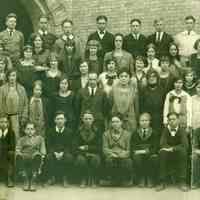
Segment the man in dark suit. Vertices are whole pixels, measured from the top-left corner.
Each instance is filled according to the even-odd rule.
[[[7,186],[9,187],[13,187],[14,185],[14,171],[15,167],[14,163],[15,157],[15,135],[13,131],[11,129],[9,125],[8,117],[5,115],[1,115],[0,118],[0,170],[1,174],[0,177],[6,177],[7,181]]]
[[[124,44],[123,45],[125,50],[132,54],[133,58],[134,58],[139,55],[145,55],[146,41],[146,37],[140,32],[141,30],[141,21],[138,19],[132,19],[130,23],[131,29],[131,33],[125,36],[124,40]]]
[[[51,50],[57,38],[54,34],[48,31],[49,21],[49,17],[44,15],[42,15],[41,17],[40,15],[39,21],[39,25],[38,23],[39,28],[38,31],[32,34],[31,35],[29,39],[29,42],[32,42],[33,38],[35,38],[35,34],[36,35],[38,34],[42,36],[44,43],[44,47],[45,49],[49,49]]]
[[[100,41],[100,43],[102,47],[102,58],[105,54],[106,53],[112,51],[114,48],[114,38],[113,34],[107,31],[106,28],[108,20],[107,16],[101,15],[96,18],[97,27],[97,31],[94,31],[96,32],[90,34],[87,41],[94,40]]]
[[[155,33],[152,34],[148,36],[147,41],[148,44],[152,43],[156,46],[157,52],[157,57],[159,58],[164,55],[168,55],[169,45],[173,40],[172,36],[165,32],[163,30],[164,23],[162,18],[154,20],[154,23]]]
[[[173,112],[168,114],[168,123],[167,127],[163,130],[160,141],[160,149],[159,153],[160,161],[160,184],[157,189],[157,191],[160,191],[165,189],[166,179],[169,173],[173,170],[174,174],[179,182],[181,191],[187,191],[188,189],[186,185],[187,164],[188,146],[187,132],[182,128],[179,125],[179,116],[177,113]]]
[[[73,163],[72,148],[72,140],[73,134],[71,130],[65,126],[66,120],[64,112],[60,111],[58,111],[55,115],[55,127],[49,130],[46,135],[47,153],[47,163],[49,179],[48,183],[50,184],[54,184],[55,182],[55,178],[58,177],[63,179],[63,186],[66,187],[68,186],[68,176],[71,174],[72,170]]]
[[[108,103],[108,99],[106,93],[101,89],[97,87],[97,85],[98,77],[96,73],[90,72],[88,78],[88,86],[82,89],[80,89],[77,95],[76,103],[76,107],[78,115],[79,116],[87,110],[92,110],[90,111],[94,113],[94,120],[95,118],[94,124],[102,135],[105,129],[105,120],[108,116],[109,110]]]

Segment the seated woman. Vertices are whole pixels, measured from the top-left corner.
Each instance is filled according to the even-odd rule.
[[[62,75],[62,73],[59,69],[59,64],[57,54],[53,52],[51,52],[48,58],[47,62],[47,66],[49,66],[47,71],[45,72],[41,78],[44,87],[43,88],[44,94],[45,96],[50,98],[58,91],[59,87],[59,82]]]
[[[1,42],[3,41],[0,41],[0,57],[5,57],[5,58],[7,65],[7,70],[9,70],[13,68],[13,64],[9,56],[8,55],[8,54],[5,49],[5,45]]]
[[[100,42],[96,40],[89,40],[86,45],[85,60],[87,61],[89,68],[89,72],[94,72],[98,74],[98,75],[103,72],[103,67],[102,50],[101,52],[102,48]]]
[[[111,178],[110,180],[112,185],[113,184],[120,184],[122,183],[126,185],[130,185],[132,180],[131,181],[132,169],[132,162],[130,152],[130,148],[131,132],[125,131],[122,127],[122,121],[120,117],[116,115],[113,115],[111,119],[111,126],[103,135],[103,156],[105,163],[105,168],[106,176]]]
[[[114,59],[110,59],[106,60],[106,71],[102,72],[99,76],[99,87],[103,89],[109,97],[110,90],[111,92],[112,88],[112,87],[115,83],[116,85],[117,79],[116,64],[116,60]]]
[[[94,119],[93,114],[89,111],[85,111],[82,115],[82,123],[78,130],[78,132],[75,137],[74,146],[74,152],[76,156],[75,165],[78,170],[77,172],[81,181],[80,187],[85,187],[86,185],[90,185],[93,187],[95,187],[97,183],[98,179],[100,163],[100,156],[101,142],[97,132],[98,131],[96,127],[94,127]]]
[[[133,74],[134,72],[134,68],[133,59],[132,55],[123,49],[124,36],[120,33],[116,33],[114,39],[114,46],[115,46],[114,50],[105,54],[104,59],[104,72],[106,69],[106,61],[114,58],[115,60],[116,58],[116,69],[117,71],[122,68],[126,68],[130,71],[129,72]]]
[[[36,73],[35,62],[32,56],[33,51],[32,46],[26,45],[28,46],[24,46],[23,53],[23,58],[20,60],[19,61],[17,65],[18,77],[19,83],[23,85],[25,89],[28,96],[29,97],[31,96],[32,88],[33,83],[35,78],[36,78]]]
[[[158,156],[157,155],[159,140],[159,135],[152,129],[150,125],[151,121],[151,117],[149,113],[143,113],[140,115],[139,122],[139,126],[136,132],[132,134],[131,143],[131,152],[133,160],[133,162],[135,170],[136,180],[138,183],[140,187],[144,187],[147,182],[147,187],[153,187],[155,183],[156,179],[156,170],[158,166],[157,163]]]
[[[22,175],[24,180],[24,184],[23,189],[25,191],[36,191],[36,182],[38,175],[40,172],[42,164],[42,160],[45,158],[46,154],[46,150],[44,138],[38,134],[36,134],[36,131],[34,123],[28,121],[25,127],[25,136],[22,137],[18,140],[16,148],[16,161],[18,168]]]
[[[6,179],[7,186],[10,187],[14,187],[14,179],[15,161],[15,135],[9,123],[9,120],[7,115],[2,114],[1,116],[0,114],[0,161],[0,177],[2,177]]]

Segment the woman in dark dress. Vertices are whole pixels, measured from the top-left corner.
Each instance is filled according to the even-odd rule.
[[[22,59],[18,61],[20,62],[17,64],[18,78],[19,83],[24,86],[25,89],[28,97],[32,96],[31,95],[32,87],[33,81],[34,83],[36,69],[35,68],[35,62],[32,56],[33,55],[33,51],[32,46],[29,45],[25,46],[23,50],[24,50],[24,55]]]
[[[60,80],[59,84],[59,88],[58,93],[51,99],[53,100],[52,102],[54,106],[54,112],[53,117],[57,111],[63,111],[65,114],[67,120],[68,126],[72,129],[70,130],[75,130],[77,124],[76,121],[75,107],[74,105],[75,101],[75,97],[74,92],[69,89],[69,85],[68,78],[65,76],[63,76]]]
[[[44,86],[43,90],[44,92],[44,96],[49,97],[49,98],[53,96],[57,92],[59,88],[59,84],[62,73],[61,72],[58,68],[58,61],[57,54],[53,52],[49,55],[49,57],[47,63],[48,67],[49,65],[49,70],[44,73],[42,77],[42,81]]]
[[[164,93],[162,88],[159,85],[159,76],[157,72],[155,71],[150,70],[147,74],[147,87],[141,92],[140,105],[140,113],[147,112],[151,115],[151,124],[152,128],[160,134],[161,134],[163,114],[164,97]]]

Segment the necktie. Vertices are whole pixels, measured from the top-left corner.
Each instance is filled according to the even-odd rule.
[[[158,32],[157,35],[157,42],[158,42],[162,41],[160,40],[161,32]]]
[[[190,31],[188,31],[188,35],[190,35]]]
[[[91,87],[91,96],[93,97],[94,96],[94,92],[95,92],[93,87],[92,89]]]
[[[143,129],[142,139],[144,139],[146,136],[146,129]]]
[[[11,29],[9,32],[10,36],[12,36],[13,35],[13,31]]]

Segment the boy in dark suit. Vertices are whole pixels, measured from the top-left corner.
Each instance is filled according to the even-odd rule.
[[[187,191],[188,189],[186,183],[187,167],[188,143],[187,134],[185,129],[180,127],[179,124],[179,116],[176,112],[172,112],[167,115],[168,121],[168,125],[163,131],[161,136],[160,145],[159,157],[160,161],[160,184],[157,189],[157,191],[165,190],[167,177],[169,172],[173,170],[180,185],[179,188],[183,191]]]
[[[157,57],[159,58],[164,55],[168,55],[169,47],[170,43],[174,41],[173,40],[172,36],[165,32],[163,30],[164,23],[162,18],[161,18],[154,20],[154,23],[155,33],[152,34],[148,36],[147,40],[147,44],[153,43],[156,47],[157,51]]]
[[[70,174],[72,170],[73,159],[72,152],[72,131],[68,128],[65,126],[66,120],[64,112],[60,111],[57,111],[55,115],[55,127],[49,130],[46,135],[47,145],[47,152],[48,154],[47,163],[49,179],[48,183],[52,185],[53,184],[55,183],[55,178],[58,178],[58,175],[63,181],[63,186],[66,187],[68,186],[68,177]]]
[[[139,122],[139,126],[138,130],[134,133],[133,134],[131,140],[131,151],[135,168],[135,173],[137,181],[140,187],[144,187],[147,182],[147,187],[153,187],[154,183],[155,183],[156,171],[158,157],[157,152],[158,148],[159,138],[158,134],[150,127],[151,117],[149,113],[143,113],[140,115]]]
[[[140,32],[142,22],[138,19],[132,19],[130,23],[131,29],[131,33],[125,36],[123,45],[125,50],[132,54],[133,58],[134,58],[139,55],[145,56],[146,42],[146,37],[142,34]]]
[[[108,20],[107,16],[101,15],[96,18],[97,27],[97,31],[94,31],[96,32],[90,34],[87,41],[94,40],[95,40],[99,41],[102,47],[102,58],[104,57],[105,53],[112,51],[114,48],[114,38],[113,34],[107,31],[106,28]]]
[[[31,122],[27,122],[26,126],[25,127],[25,136],[23,136],[18,140],[16,148],[16,161],[18,168],[22,174],[22,175],[24,179],[24,183],[23,190],[26,191],[36,191],[36,181],[41,169],[43,159],[45,158],[46,154],[46,148],[44,138],[36,133],[36,129],[35,124]]]
[[[94,119],[93,114],[92,112],[88,110],[83,113],[82,118],[83,124],[80,126],[75,138],[74,147],[76,158],[75,164],[78,170],[81,179],[81,183],[80,187],[85,187],[86,185],[90,185],[93,187],[95,187],[97,183],[98,173],[100,165],[100,156],[101,140],[98,136],[98,131],[96,127],[94,125]]]
[[[8,117],[5,115],[1,115],[0,118],[0,165],[1,177],[6,177],[7,181],[7,186],[10,187],[14,187],[14,173],[15,161],[14,163],[15,157],[15,135],[10,126],[9,125]]]

